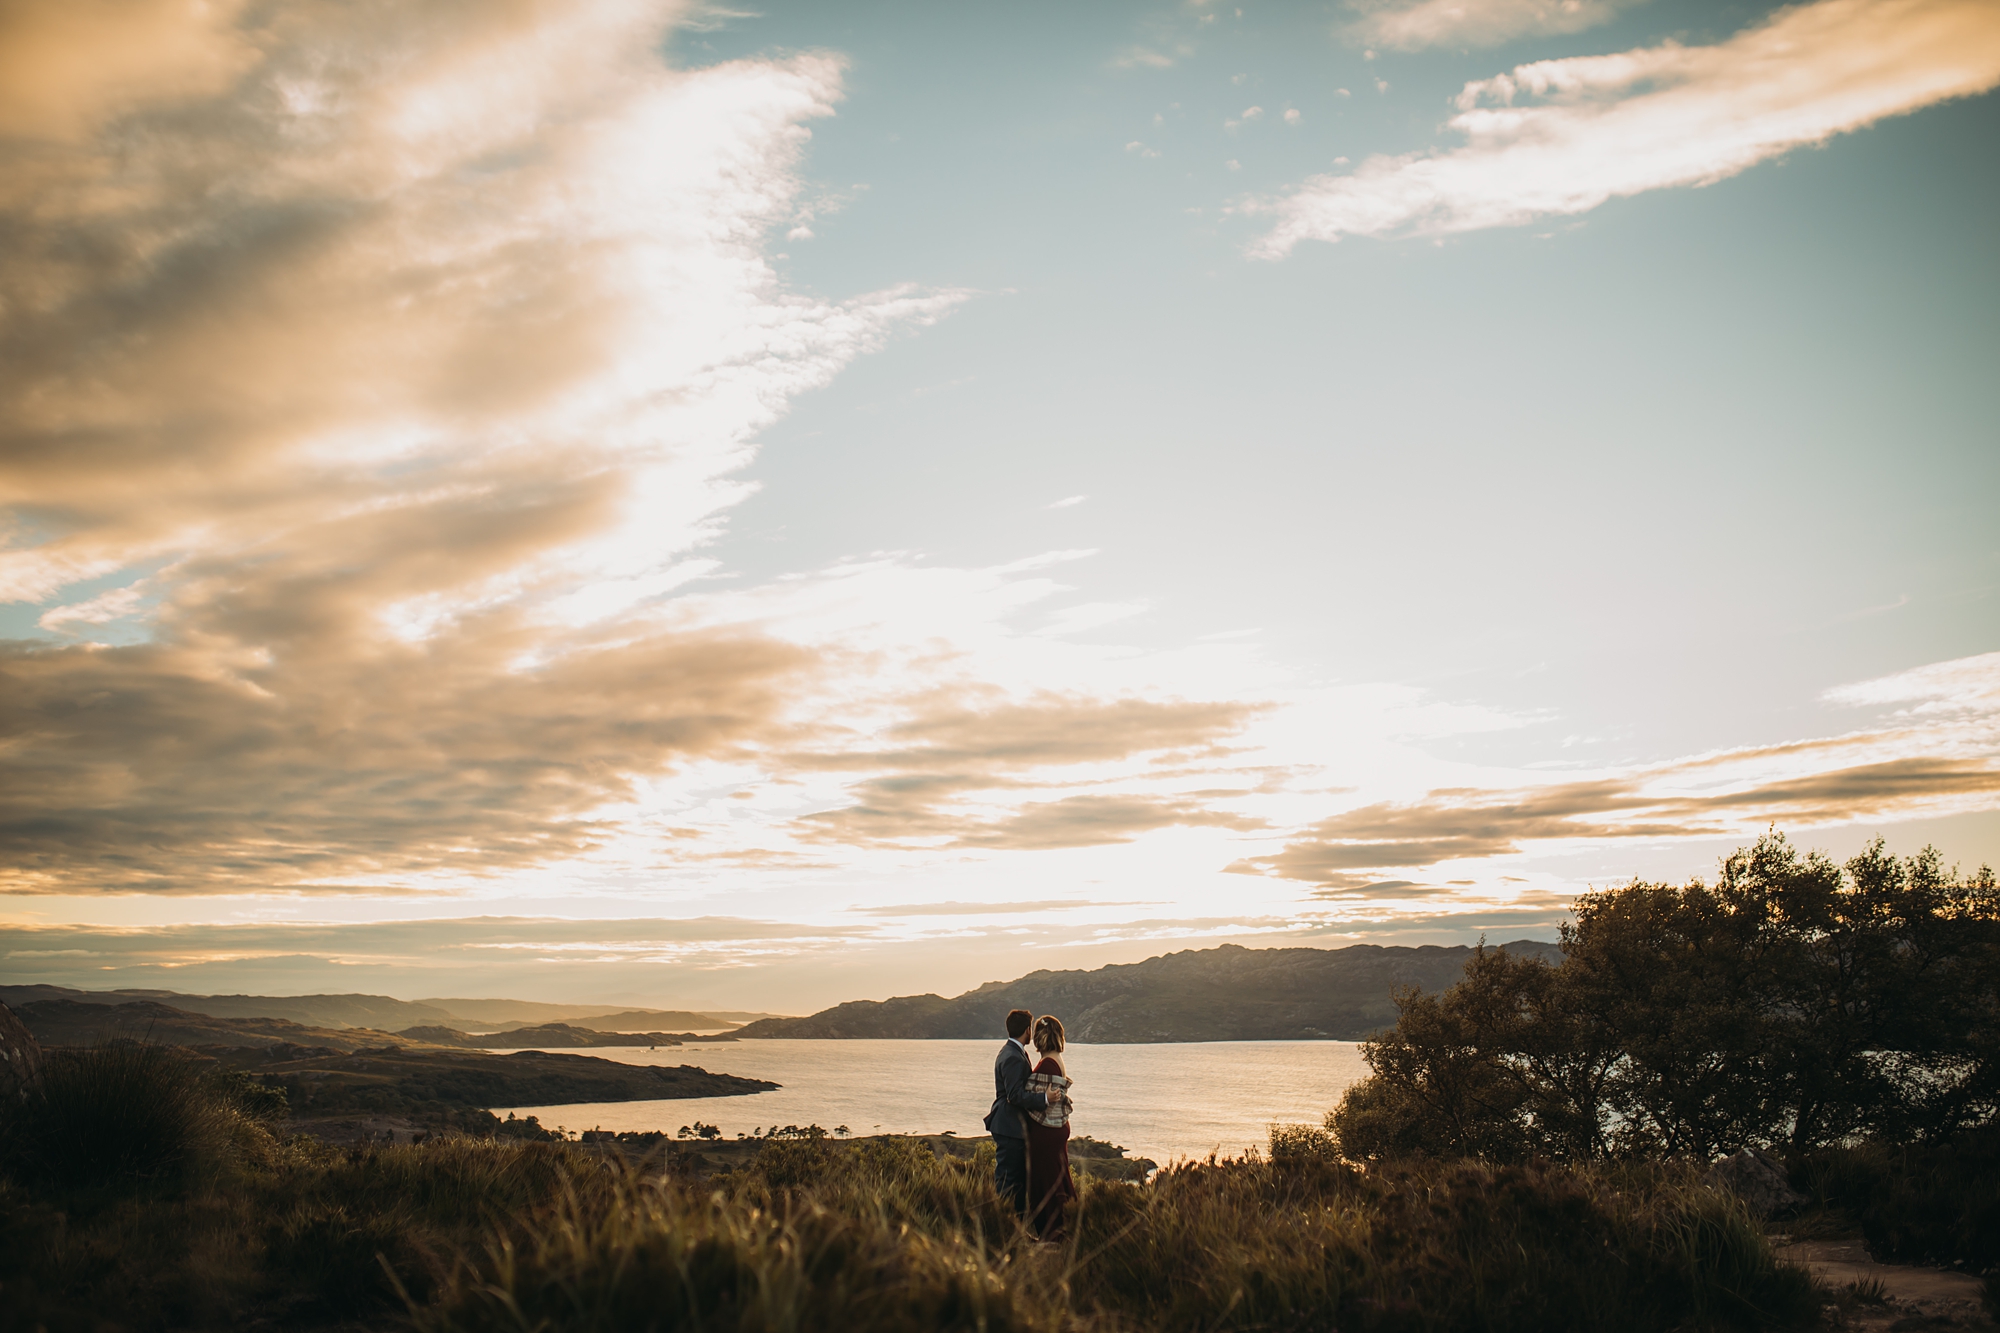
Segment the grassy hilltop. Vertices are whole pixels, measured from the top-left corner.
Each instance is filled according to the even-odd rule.
[[[417,1146],[340,1149],[275,1132],[281,1107],[246,1083],[218,1078],[170,1049],[114,1046],[49,1054],[43,1103],[0,1113],[0,1326],[29,1329],[177,1329],[660,1330],[1110,1333],[1189,1329],[1508,1330],[1805,1327],[1818,1308],[1808,1278],[1779,1264],[1747,1213],[1676,1166],[1590,1173],[1446,1163],[1364,1171],[1341,1161],[1325,1132],[1301,1128],[1275,1137],[1268,1157],[1176,1165],[1139,1184],[1086,1170],[1069,1240],[1037,1245],[992,1191],[990,1145],[878,1139],[851,1145],[804,1137],[733,1146],[732,1161],[699,1174],[703,1145],[662,1144],[634,1159],[612,1144],[440,1138]]]

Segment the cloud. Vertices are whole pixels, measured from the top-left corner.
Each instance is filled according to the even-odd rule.
[[[1050,802],[1029,803],[1002,821],[961,832],[951,845],[1014,850],[1043,850],[1129,842],[1142,833],[1169,827],[1211,827],[1243,832],[1268,827],[1264,819],[1213,808],[1199,800],[1109,795],[1081,795]]]
[[[1349,6],[1362,15],[1342,30],[1342,35],[1350,44],[1408,51],[1440,46],[1477,47],[1497,45],[1520,37],[1577,33],[1608,22],[1644,0],[1359,0]]]
[[[662,635],[625,643],[576,644],[535,673],[512,670],[506,650],[529,640],[517,617],[495,614],[452,629],[419,646],[375,643],[364,657],[329,634],[309,634],[299,660],[218,661],[212,652],[176,645],[0,650],[0,733],[9,738],[9,762],[0,769],[0,844],[9,849],[0,887],[16,891],[65,889],[202,891],[448,870],[463,874],[587,851],[612,831],[590,812],[629,791],[634,775],[731,750],[775,718],[789,682],[812,665],[794,646],[755,636]],[[309,605],[295,609],[307,632],[325,628]]]
[[[1822,696],[1829,702],[1849,706],[1912,704],[1908,712],[1915,716],[1967,714],[2000,714],[2000,652],[1926,665],[1880,678],[1832,688]]]
[[[1156,16],[1144,23],[1148,33],[1142,40],[1125,45],[1111,59],[1111,67],[1121,69],[1170,69],[1194,55],[1197,48],[1195,42],[1179,31],[1170,17]]]
[[[1451,234],[1586,212],[1611,199],[1663,188],[1712,184],[1785,152],[1953,98],[1974,95],[2000,85],[2000,12],[1984,0],[1823,0],[1786,9],[1718,46],[1690,47],[1668,44],[1605,56],[1543,61],[1465,85],[1449,125],[1468,140],[1460,149],[1368,158],[1350,174],[1315,176],[1287,196],[1247,206],[1277,219],[1254,252],[1275,259],[1303,240]]]
[[[1437,886],[1402,879],[1374,880],[1364,876],[1336,876],[1323,883],[1314,897],[1333,900],[1379,901],[1388,900],[1422,900],[1448,896],[1448,891]]]
[[[151,987],[198,993],[229,991],[290,995],[318,989],[346,992],[371,988],[396,995],[541,992],[578,987],[639,997],[659,993],[663,975],[672,974],[671,986],[684,990],[699,971],[741,968],[778,952],[798,959],[853,947],[876,936],[869,925],[800,925],[731,917],[615,917],[587,920],[542,917],[480,916],[396,921],[179,923],[127,929],[90,925],[0,925],[0,961],[11,984],[50,983],[88,988]]]
[[[23,894],[498,891],[493,885],[675,883],[852,868],[849,852],[918,841],[1066,847],[1124,842],[1151,828],[1249,826],[1157,766],[1213,763],[1264,705],[1208,702],[1060,636],[1132,608],[1061,605],[1018,632],[1008,619],[1063,590],[1049,571],[1078,552],[1053,552],[990,570],[934,570],[901,555],[753,586],[723,584],[702,550],[749,488],[739,479],[759,430],[857,356],[946,313],[964,294],[896,288],[834,303],[785,289],[764,257],[774,238],[811,222],[796,172],[813,121],[834,111],[842,64],[818,53],[675,70],[657,55],[682,8],[636,0],[558,6],[366,5],[294,0],[269,7],[132,9],[178,33],[152,42],[163,71],[14,104],[26,128],[0,145],[0,352],[10,371],[0,383],[0,596],[38,603],[42,640],[0,645],[0,887]],[[86,6],[41,23],[43,50],[107,40]]]
[[[1252,701],[1117,699],[1044,691],[1022,699],[995,697],[990,689],[969,697],[953,694],[911,701],[912,713],[880,732],[881,746],[842,743],[836,750],[798,753],[793,760],[803,767],[895,770],[901,773],[958,773],[970,768],[986,773],[1047,766],[1115,762],[1140,754],[1210,750],[1271,706]]]
[[[33,53],[39,82],[7,83],[0,157],[0,360],[0,503],[8,508],[0,596],[44,603],[42,629],[82,638],[115,626],[117,643],[11,644],[0,650],[0,838],[13,890],[237,888],[482,870],[587,851],[612,833],[600,810],[677,765],[727,756],[774,726],[820,668],[813,651],[752,626],[691,625],[665,614],[666,594],[711,568],[690,556],[746,489],[734,479],[757,428],[898,328],[937,318],[959,295],[895,290],[833,304],[783,290],[760,252],[766,232],[791,217],[807,121],[832,113],[842,67],[822,54],[675,71],[654,55],[674,7],[623,0],[560,7],[298,3],[267,7],[83,3],[9,8],[7,61]],[[80,601],[64,591],[82,579],[128,580]]]
[[[1883,815],[1905,817],[1955,807],[1991,808],[2000,789],[2000,766],[1984,760],[1914,757],[1853,766],[1731,790],[1693,795],[1658,790],[1679,775],[1670,769],[1632,778],[1563,783],[1521,793],[1441,789],[1412,804],[1376,803],[1322,820],[1275,855],[1247,858],[1236,869],[1346,888],[1351,881],[1341,872],[1390,867],[1426,868],[1442,862],[1511,855],[1530,843],[1615,839],[1648,839],[1729,836],[1771,821],[1793,826],[1841,823]]]
[[[257,61],[254,46],[234,24],[244,0],[217,0],[194,6],[181,0],[18,0],[0,9],[0,135],[67,139],[77,137],[113,114],[148,104],[219,92]]]
[[[944,902],[853,907],[850,911],[865,915],[884,917],[1037,914],[1090,908],[1147,906],[1152,904],[1127,901],[1103,902],[1085,900],[1055,899],[1030,901],[991,903],[948,901]]]
[[[1022,700],[981,701],[984,707],[946,698],[883,730],[888,748],[849,744],[791,756],[800,769],[865,770],[871,775],[847,789],[852,803],[804,815],[798,829],[806,840],[864,846],[920,846],[1031,850],[1123,843],[1151,829],[1199,826],[1238,829],[1264,827],[1262,820],[1214,808],[1220,793],[1098,792],[1045,801],[1019,799],[1053,784],[1128,784],[1153,764],[1215,758],[1223,742],[1270,708],[1257,703],[1095,698],[1044,693]]]

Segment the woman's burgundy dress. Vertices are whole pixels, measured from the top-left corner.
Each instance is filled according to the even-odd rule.
[[[1031,1116],[1024,1116],[1027,1139],[1029,1223],[1042,1239],[1055,1239],[1063,1233],[1064,1207],[1078,1196],[1071,1172],[1068,1155],[1069,1124],[1053,1127],[1041,1125]],[[1035,1068],[1036,1073],[1060,1074],[1063,1070],[1054,1059],[1045,1056]]]

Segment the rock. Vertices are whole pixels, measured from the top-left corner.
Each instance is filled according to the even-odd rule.
[[[1782,1164],[1769,1154],[1755,1148],[1746,1148],[1716,1162],[1703,1177],[1703,1182],[1712,1188],[1729,1192],[1740,1198],[1754,1217],[1766,1220],[1807,1203],[1807,1198],[1791,1187]]]
[[[41,1082],[41,1051],[36,1039],[4,1003],[0,1003],[0,1101],[15,1103],[25,1101],[39,1089]]]

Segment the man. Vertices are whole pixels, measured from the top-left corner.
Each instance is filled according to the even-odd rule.
[[[996,1144],[995,1181],[998,1192],[1011,1201],[1017,1214],[1025,1216],[1027,1187],[1026,1133],[1022,1118],[1024,1113],[1046,1111],[1048,1102],[1046,1094],[1027,1091],[1026,1084],[1034,1066],[1025,1043],[1034,1018],[1029,1010],[1014,1009],[1006,1017],[1007,1040],[995,1058],[994,1069],[996,1096],[984,1121]]]

